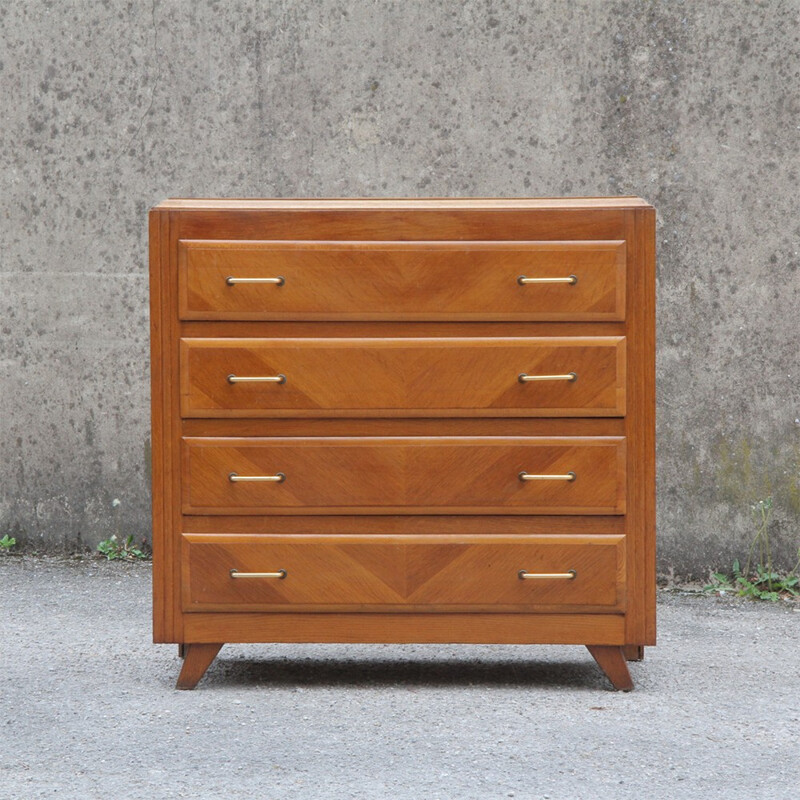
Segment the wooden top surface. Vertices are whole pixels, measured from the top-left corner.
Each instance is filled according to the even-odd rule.
[[[214,198],[172,198],[161,202],[154,208],[169,210],[212,210],[223,209],[246,210],[364,210],[424,209],[493,210],[560,209],[568,210],[650,208],[649,204],[640,197],[620,197],[525,198],[319,198],[272,198],[268,199]]]

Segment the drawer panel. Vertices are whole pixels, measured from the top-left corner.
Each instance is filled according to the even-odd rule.
[[[625,241],[422,242],[182,240],[179,244],[179,312],[182,319],[412,320],[503,319],[536,320],[622,320],[625,314]],[[519,283],[519,278],[570,281],[574,282]]]
[[[257,611],[316,610],[416,610],[433,611],[482,609],[502,611],[563,610],[578,607],[602,611],[621,611],[624,606],[625,568],[624,537],[605,535],[564,538],[552,536],[459,536],[455,535],[401,536],[280,536],[183,534],[182,589],[184,611],[246,610]]]
[[[625,337],[466,338],[181,339],[181,400],[184,417],[326,416],[623,416],[625,412]]]
[[[622,514],[625,510],[625,437],[352,437],[210,438],[188,437],[183,440],[182,500],[184,514],[421,514],[482,513],[489,514]]]

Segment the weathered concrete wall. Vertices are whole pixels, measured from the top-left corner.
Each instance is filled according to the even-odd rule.
[[[31,2],[0,5],[0,216],[3,317],[0,327],[0,527],[30,547],[68,550],[93,544],[113,532],[149,536],[146,208],[166,196],[643,195],[659,210],[659,568],[681,575],[698,574],[741,555],[751,534],[750,502],[775,495],[774,537],[786,560],[800,538],[800,303],[798,181],[800,170],[800,2],[765,2],[443,2],[331,0],[267,2]]]

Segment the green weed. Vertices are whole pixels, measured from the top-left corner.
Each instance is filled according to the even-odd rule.
[[[752,504],[751,510],[756,528],[756,534],[750,545],[746,564],[743,571],[738,559],[734,561],[731,575],[720,572],[712,573],[711,582],[704,587],[704,592],[718,594],[733,593],[741,597],[776,602],[783,597],[800,597],[800,548],[798,552],[798,562],[792,570],[784,575],[774,570],[769,535],[769,525],[772,513],[773,501],[771,496]]]
[[[97,548],[98,552],[108,560],[142,560],[148,558],[148,553],[140,547],[135,546],[133,535],[127,536],[124,540],[120,541],[115,534],[108,539],[104,540],[99,543]]]

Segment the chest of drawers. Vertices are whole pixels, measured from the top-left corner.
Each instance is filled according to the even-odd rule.
[[[177,686],[194,688],[225,642],[445,642],[585,645],[616,688],[632,688],[626,660],[642,658],[643,647],[655,643],[654,444],[654,209],[637,198],[542,200],[170,200],[150,211],[154,600],[154,640],[179,644],[184,660]]]

